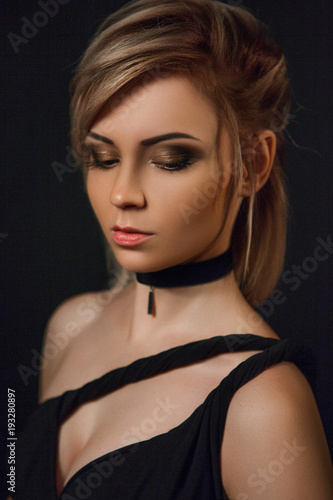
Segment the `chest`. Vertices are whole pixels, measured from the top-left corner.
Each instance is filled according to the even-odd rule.
[[[59,491],[73,475],[85,465],[103,455],[131,444],[140,442],[165,433],[181,424],[204,402],[208,394],[219,385],[219,384],[242,359],[250,354],[235,353],[231,355],[225,354],[196,364],[184,367],[127,385],[107,395],[84,404],[79,407],[64,421],[59,430],[58,441],[58,464],[57,479]]]

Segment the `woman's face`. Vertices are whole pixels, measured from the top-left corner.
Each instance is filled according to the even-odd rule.
[[[227,133],[222,129],[219,153],[216,149],[218,126],[217,116],[208,100],[200,95],[185,77],[171,76],[141,86],[127,96],[112,110],[107,105],[95,120],[86,140],[91,152],[87,175],[87,191],[93,209],[105,235],[119,263],[126,269],[137,272],[149,272],[180,264],[208,259],[221,253],[228,248],[235,214],[229,214],[222,230],[225,213],[224,207],[230,176],[232,161],[231,147]]]

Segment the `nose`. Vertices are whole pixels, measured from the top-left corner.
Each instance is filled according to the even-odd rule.
[[[146,204],[145,196],[143,191],[139,174],[135,170],[135,166],[131,166],[123,164],[117,169],[114,179],[113,180],[110,195],[110,200],[111,204],[120,209],[137,208],[144,208]]]

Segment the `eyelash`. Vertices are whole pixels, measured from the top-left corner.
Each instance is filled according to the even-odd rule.
[[[85,165],[87,169],[94,169],[109,170],[115,167],[114,163],[120,160],[110,160],[102,162],[96,159],[93,160],[88,162]]]
[[[196,159],[189,157],[180,160],[176,162],[166,162],[164,163],[151,161],[151,165],[155,166],[163,170],[170,171],[179,171],[184,170],[194,163]]]
[[[160,169],[172,172],[184,170],[193,164],[196,160],[193,156],[189,155],[183,154],[178,161],[172,162],[166,162],[150,161],[151,165]],[[97,156],[94,150],[91,147],[90,152],[93,160],[86,163],[86,169],[94,169],[109,170],[115,167],[120,160],[119,158],[115,158],[103,161],[98,160]]]

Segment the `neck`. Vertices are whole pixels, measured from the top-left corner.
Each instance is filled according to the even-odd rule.
[[[146,273],[136,273],[138,283],[149,285],[150,289],[148,297],[148,303],[147,314],[154,314],[155,307],[154,302],[154,288],[164,288],[186,287],[204,284],[215,281],[225,276],[231,272],[233,265],[232,251],[229,248],[227,251],[215,257],[202,261],[192,262],[184,265],[178,265],[157,271]]]
[[[233,266],[232,251],[229,249],[221,254],[208,260],[179,265],[153,272],[136,274],[137,280],[140,283],[160,288],[182,287],[202,284],[214,281],[226,275],[232,270]]]
[[[132,296],[133,307],[130,322],[129,335],[131,339],[138,341],[150,339],[175,337],[176,343],[181,343],[180,339],[188,334],[191,338],[210,336],[208,329],[217,335],[221,334],[221,317],[225,318],[223,322],[226,326],[226,332],[232,328],[229,324],[229,318],[234,320],[236,308],[236,304],[243,300],[232,271],[222,278],[197,286],[187,286],[155,289],[155,300],[154,315],[147,314],[147,301],[149,286],[137,282],[133,283]]]

